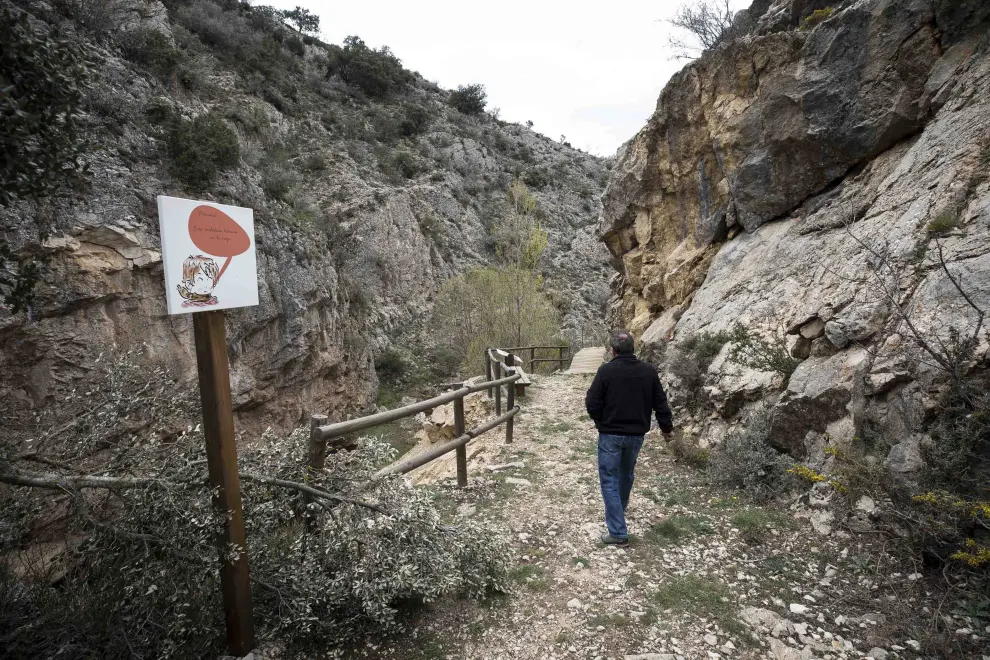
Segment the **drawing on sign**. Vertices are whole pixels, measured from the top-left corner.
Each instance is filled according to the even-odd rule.
[[[169,314],[258,305],[258,295],[253,230],[253,212],[249,209],[159,196],[159,209]]]
[[[186,300],[182,303],[182,307],[206,307],[215,305],[219,302],[212,292],[219,280],[220,270],[212,259],[203,255],[191,255],[183,261],[182,272],[182,282],[177,287],[178,293]]]

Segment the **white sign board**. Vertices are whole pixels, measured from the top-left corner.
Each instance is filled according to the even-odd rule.
[[[164,196],[158,196],[158,206],[168,311],[170,315],[259,305],[253,217],[253,209]]]

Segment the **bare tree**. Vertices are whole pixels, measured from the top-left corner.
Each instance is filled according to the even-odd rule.
[[[731,30],[734,14],[730,0],[693,0],[680,5],[673,16],[667,22],[672,26],[689,35],[685,37],[673,33],[668,40],[669,45],[677,51],[673,57],[677,59],[687,59],[696,57],[703,52],[713,48],[724,40]]]

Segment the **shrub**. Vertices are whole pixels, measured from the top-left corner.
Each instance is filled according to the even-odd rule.
[[[129,10],[128,5],[122,0],[57,0],[51,4],[63,15],[72,19],[79,25],[99,39],[106,37],[118,29],[122,18]]]
[[[169,77],[175,73],[182,60],[182,53],[173,45],[168,37],[160,31],[151,29],[137,29],[125,33],[120,39],[120,46],[124,56],[136,63],[148,68],[161,77]]]
[[[473,84],[465,86],[458,86],[457,90],[450,92],[448,99],[448,104],[463,114],[472,115],[477,115],[483,113],[486,103],[487,94],[484,85],[478,84]]]
[[[263,174],[261,184],[264,191],[269,197],[283,201],[289,201],[288,197],[295,184],[297,177],[295,173],[285,168],[278,166],[274,166],[267,169]]]
[[[442,222],[436,216],[428,212],[417,217],[419,226],[423,234],[434,239],[438,239],[442,232]]]
[[[921,447],[926,464],[924,478],[929,487],[937,489],[947,489],[960,494],[978,494],[981,484],[985,484],[985,457],[990,455],[990,393],[976,383],[962,382],[952,382],[939,399],[934,416],[928,430],[934,441]]]
[[[189,121],[182,121],[175,123],[168,138],[168,150],[171,161],[171,168],[175,176],[192,188],[203,189],[212,186],[220,172],[236,167],[240,159],[240,149],[236,133],[216,114],[209,112]]]
[[[144,109],[144,115],[152,125],[158,128],[167,128],[171,127],[173,123],[179,121],[181,116],[164,98],[150,100]]]
[[[375,359],[375,367],[376,373],[380,380],[387,382],[395,382],[408,372],[409,366],[405,357],[402,352],[392,347],[391,346]]]
[[[738,335],[736,331],[720,331],[714,333],[706,332],[700,333],[680,342],[679,347],[691,353],[696,361],[698,368],[702,373],[706,372],[711,364],[726,344],[737,339]]]
[[[54,30],[46,31],[29,21],[26,13],[14,14],[6,7],[0,15],[0,80],[4,90],[0,94],[0,151],[17,157],[4,157],[0,175],[0,205],[9,205],[15,198],[41,198],[64,184],[83,182],[88,174],[88,167],[81,159],[87,150],[79,126],[80,111],[90,75],[91,64],[83,47]]]
[[[807,17],[803,20],[800,30],[805,31],[812,29],[826,20],[832,15],[834,11],[832,7],[830,6],[822,9],[816,9]]]
[[[927,227],[927,231],[930,236],[941,236],[946,234],[959,227],[961,223],[961,219],[958,213],[951,210],[945,210],[939,214],[928,223]]]
[[[737,363],[747,367],[761,371],[774,372],[782,375],[786,381],[795,370],[801,361],[791,356],[788,349],[786,335],[780,330],[774,331],[771,339],[751,333],[741,325],[737,324],[731,333],[731,341],[735,344],[730,353],[730,358]]]
[[[298,493],[244,478],[253,473],[300,483],[305,477],[297,457],[305,454],[306,431],[284,439],[266,435],[264,444],[239,456],[250,556],[255,618],[259,636],[284,640],[287,657],[311,657],[332,639],[343,645],[365,632],[395,632],[402,629],[400,613],[411,605],[434,600],[448,594],[483,598],[493,590],[508,589],[506,549],[491,532],[469,522],[455,529],[443,525],[428,493],[404,485],[401,479],[390,479],[358,497],[386,513],[352,504],[334,505],[332,516],[324,511],[310,531],[300,523]],[[71,570],[56,588],[43,580],[15,581],[6,573],[0,575],[0,600],[6,649],[18,657],[53,657],[59,649],[72,648],[74,657],[126,658],[130,657],[183,658],[219,655],[223,627],[213,529],[218,522],[210,507],[210,490],[206,485],[194,488],[130,490],[120,496],[127,506],[112,528],[100,528],[77,551]],[[327,475],[367,480],[376,468],[394,456],[393,449],[371,438],[362,441],[356,451],[328,456]],[[183,470],[181,461],[202,464],[202,438],[175,444],[160,465],[168,465],[168,477],[203,481],[203,467]],[[309,481],[318,488],[329,488],[322,478]],[[137,529],[144,537],[126,536]]]
[[[400,60],[386,46],[376,50],[369,48],[358,36],[349,36],[344,43],[344,47],[331,47],[327,76],[338,76],[348,84],[356,87],[372,98],[385,98],[404,87],[412,78],[411,74],[403,68]]]
[[[411,137],[425,133],[431,123],[432,117],[428,109],[418,104],[409,103],[404,105],[402,109],[402,117],[399,124],[399,130],[402,135],[406,137]]]
[[[721,445],[713,449],[708,464],[708,477],[714,485],[726,488],[743,490],[757,500],[765,500],[785,493],[798,483],[789,471],[793,464],[789,459],[772,448],[768,442],[772,412],[767,407],[758,407],[750,413],[738,432],[729,435]]]
[[[523,180],[526,185],[536,189],[541,190],[549,184],[550,180],[549,174],[543,168],[531,168],[524,173]]]
[[[326,158],[321,153],[313,153],[306,157],[302,164],[303,169],[309,172],[316,172],[325,170],[327,166]]]
[[[245,105],[239,103],[228,111],[227,118],[239,124],[246,135],[254,137],[261,137],[267,134],[270,127],[270,121],[268,115],[263,107],[258,104]]]
[[[677,433],[669,445],[670,452],[678,459],[696,468],[703,469],[707,466],[710,459],[710,452],[700,447],[682,433]]]
[[[45,264],[44,259],[20,256],[16,255],[7,242],[0,240],[0,303],[12,313],[16,314],[26,310],[30,312],[36,296],[35,287],[42,278]]]
[[[305,46],[302,40],[297,35],[293,35],[284,40],[283,44],[289,52],[299,57],[303,57],[305,54]]]
[[[382,150],[379,156],[379,166],[382,172],[396,179],[410,179],[415,177],[422,169],[414,154],[404,149],[399,149],[394,151]]]

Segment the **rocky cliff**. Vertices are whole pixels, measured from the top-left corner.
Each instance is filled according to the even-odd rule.
[[[893,447],[886,457],[897,471],[918,469],[920,437],[916,432],[944,375],[917,341],[946,342],[955,327],[964,336],[975,331],[982,310],[990,310],[990,34],[990,4],[963,0],[865,0],[829,3],[779,0],[757,3],[736,19],[746,33],[728,40],[683,69],[667,85],[648,124],[621,150],[604,198],[600,233],[617,266],[611,311],[616,320],[629,326],[653,355],[696,338],[722,337],[720,351],[702,375],[702,390],[712,409],[681,421],[704,442],[717,442],[747,406],[759,401],[774,407],[771,443],[799,457],[822,461],[823,433],[844,442],[874,429]],[[729,333],[737,323],[771,343],[786,341],[791,356],[800,361],[792,375],[742,366],[733,360]],[[986,365],[987,338],[981,332],[976,357],[965,367],[978,373]],[[668,376],[676,393],[680,381],[668,366]]]
[[[150,363],[168,365],[187,379],[194,371],[190,318],[166,316],[155,198],[160,194],[206,199],[255,209],[261,305],[228,312],[233,394],[241,420],[289,425],[318,410],[340,416],[373,404],[376,388],[374,358],[393,342],[414,342],[439,285],[453,274],[492,262],[494,249],[489,230],[507,211],[506,191],[513,177],[522,177],[537,199],[537,213],[550,238],[543,268],[564,315],[566,330],[575,337],[600,320],[607,295],[607,254],[593,234],[606,174],[606,162],[486,113],[465,113],[448,105],[448,92],[401,67],[390,52],[356,43],[343,49],[294,32],[268,8],[234,2],[121,0],[108,2],[20,2],[0,4],[29,15],[37,31],[56,29],[87,48],[93,63],[81,115],[90,175],[85,189],[66,189],[38,203],[22,201],[0,210],[0,237],[23,257],[48,259],[35,304],[25,315],[0,311],[0,394],[19,412],[44,407],[59,390],[70,390],[100,375],[98,356],[114,346],[123,350],[143,343]],[[198,148],[233,151],[235,163],[192,181],[182,154]],[[232,144],[214,146],[218,133],[194,134],[193,118],[217,118],[235,137]]]

